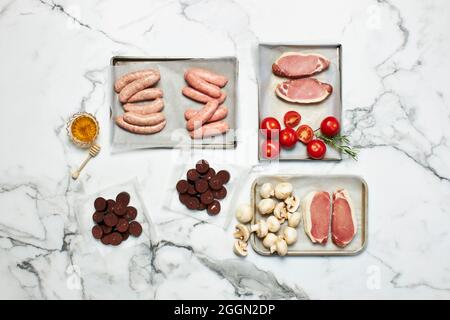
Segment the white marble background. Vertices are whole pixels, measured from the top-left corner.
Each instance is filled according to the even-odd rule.
[[[373,0],[333,1],[261,0],[126,1],[0,0],[0,105],[2,113],[0,120],[0,298],[38,299],[165,298],[370,298],[450,298],[450,88],[448,84],[450,44],[450,5],[449,1]],[[256,127],[257,93],[255,78],[255,46],[260,42],[342,42],[344,52],[343,73],[344,125],[354,144],[362,149],[358,163],[348,160],[337,163],[291,163],[281,165],[281,172],[361,174],[367,181],[370,189],[369,245],[360,256],[335,258],[295,258],[261,257],[252,252],[246,260],[233,256],[231,232],[162,210],[160,190],[171,164],[164,160],[173,154],[168,150],[151,150],[110,155],[108,134],[109,94],[108,64],[112,55],[165,56],[209,56],[236,55],[240,61],[239,96],[239,128]],[[142,245],[132,250],[117,250],[107,256],[86,253],[84,241],[78,230],[72,204],[77,195],[93,192],[138,175],[144,197],[160,238],[152,245]],[[81,162],[87,153],[72,146],[67,139],[64,125],[69,116],[81,109],[96,114],[102,125],[101,154],[88,165],[80,181],[72,182],[68,171]],[[228,155],[248,165],[256,163],[256,138],[241,140],[238,147]],[[246,189],[241,196],[241,201],[249,201]],[[196,152],[193,158],[209,155]]]

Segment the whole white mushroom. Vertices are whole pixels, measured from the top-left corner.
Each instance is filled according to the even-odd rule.
[[[280,200],[284,200],[291,196],[292,192],[293,192],[293,188],[292,184],[287,182],[282,182],[284,183],[280,183],[275,186],[275,197]]]
[[[252,207],[248,204],[241,204],[237,209],[235,215],[237,220],[241,223],[249,223],[253,218],[253,212]]]

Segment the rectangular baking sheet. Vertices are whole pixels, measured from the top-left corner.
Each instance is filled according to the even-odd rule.
[[[259,191],[262,184],[269,182],[275,185],[281,182],[290,182],[293,186],[294,194],[300,198],[300,202],[310,191],[321,190],[331,193],[342,188],[348,190],[354,206],[357,223],[357,232],[354,238],[345,248],[341,248],[335,245],[331,240],[331,233],[326,244],[327,245],[313,244],[304,231],[303,220],[297,227],[298,239],[296,243],[288,247],[288,256],[337,256],[354,255],[360,253],[365,247],[367,243],[368,231],[368,188],[366,183],[361,177],[352,175],[266,175],[256,178],[252,185],[251,193],[252,207],[255,213],[253,223],[267,217],[262,216],[258,213],[257,204],[261,199]],[[262,239],[257,238],[253,232],[250,242],[253,248],[258,254],[265,255],[271,255],[268,249],[263,246]]]
[[[334,116],[341,122],[342,106],[342,68],[341,64],[342,54],[342,48],[340,44],[313,45],[259,44],[258,53],[259,57],[258,70],[258,109],[259,123],[266,117],[270,116],[276,117],[282,125],[283,115],[290,110],[294,110],[300,113],[302,117],[301,124],[309,124],[314,130],[320,127],[321,121],[327,116]],[[288,79],[275,76],[272,71],[272,65],[277,58],[286,52],[317,53],[323,55],[330,60],[330,65],[328,69],[314,76],[312,76],[320,81],[328,83],[333,86],[333,92],[326,100],[318,104],[308,105],[303,105],[287,102],[277,97],[275,93],[276,85]],[[280,153],[279,160],[310,160],[307,155],[306,150],[306,146],[301,143],[297,143],[293,150],[281,149]],[[330,147],[325,154],[324,160],[342,160],[341,153]],[[260,133],[259,138],[258,156],[259,160],[266,160],[262,156],[261,144],[263,143],[264,138]]]
[[[111,59],[111,90],[112,94],[111,113],[111,134],[113,152],[136,149],[153,148],[183,148],[187,147],[200,148],[234,148],[236,144],[235,133],[236,125],[237,97],[236,88],[238,72],[238,60],[234,57],[204,58],[152,58],[124,57],[116,56]],[[164,102],[165,106],[163,110],[167,121],[166,127],[160,132],[152,135],[139,135],[128,132],[118,127],[113,120],[115,116],[124,113],[123,108],[113,88],[115,80],[124,74],[146,68],[154,68],[160,70],[161,78],[155,87],[161,88],[164,93]],[[184,79],[184,72],[190,67],[202,67],[226,76],[229,80],[226,86],[222,90],[227,91],[227,98],[224,103],[230,110],[226,119],[231,129],[227,134],[203,139],[191,139],[185,127],[186,123],[183,112],[188,108],[200,109],[202,104],[187,98],[182,94],[182,88],[187,85]]]

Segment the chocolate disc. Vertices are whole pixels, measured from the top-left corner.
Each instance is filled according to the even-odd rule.
[[[110,243],[115,246],[119,245],[122,241],[122,235],[118,232],[114,232],[109,235],[110,239]]]
[[[202,193],[203,193],[209,189],[208,181],[201,179],[195,182],[195,188],[197,192]]]
[[[186,175],[188,180],[192,182],[193,182],[197,181],[200,177],[200,176],[196,169],[192,169],[188,170]]]
[[[116,226],[116,230],[122,233],[127,231],[129,226],[128,220],[123,218],[120,218]]]
[[[203,176],[204,179],[209,180],[216,174],[214,169],[213,168],[209,168],[208,172]]]
[[[123,241],[127,240],[129,236],[129,232],[128,230],[122,233],[121,234],[123,239],[121,240]]]
[[[106,201],[107,203],[107,212],[112,213],[113,213],[113,210],[115,205],[115,201],[111,199],[110,199]]]
[[[216,215],[220,212],[221,208],[219,201],[215,200],[210,204],[208,205],[207,210],[208,214],[212,215]]]
[[[105,245],[109,245],[111,242],[110,243],[111,239],[110,234],[106,234],[108,235],[104,235],[101,239],[101,242]]]
[[[176,188],[178,192],[178,193],[183,194],[187,192],[188,191],[189,183],[185,180],[179,180],[177,183]]]
[[[105,199],[101,197],[97,197],[94,202],[94,206],[95,210],[99,212],[103,212],[105,211],[107,207],[107,203]]]
[[[192,196],[197,194],[197,189],[196,191],[195,186],[190,184],[188,188],[187,193],[188,194]]]
[[[187,202],[190,197],[190,195],[189,195],[185,193],[186,194],[181,194],[179,195],[179,199],[181,203],[186,205]]]
[[[208,205],[212,203],[214,199],[213,191],[212,193],[211,190],[209,190],[200,195],[202,196],[200,198],[202,204]]]
[[[102,226],[101,224],[101,229],[102,227],[103,233],[104,235],[109,234],[112,232],[112,227],[108,226],[104,224]]]
[[[93,226],[92,230],[92,234],[95,239],[101,239],[103,235],[103,231],[101,227],[97,225]]]
[[[222,184],[225,184],[229,182],[230,178],[230,173],[228,171],[224,170],[220,170],[216,175],[222,182]]]
[[[196,163],[196,169],[198,173],[203,174],[207,173],[209,169],[209,163],[205,160],[201,160]]]
[[[216,175],[210,179],[209,182],[209,186],[214,190],[218,190],[222,188],[223,184],[221,179]]]
[[[126,208],[127,208],[125,204],[121,202],[116,202],[116,203],[113,209],[113,213],[117,215],[118,216],[122,216],[126,214]]]
[[[196,210],[198,207],[200,203],[199,199],[196,197],[190,197],[187,202],[186,205],[189,209],[194,210]]]
[[[139,222],[133,221],[129,224],[128,232],[129,230],[130,235],[134,236],[135,237],[139,237],[142,232],[142,227]]]
[[[207,207],[204,203],[200,202],[198,207],[197,210],[201,211],[206,209]]]
[[[126,192],[120,192],[116,197],[116,203],[120,203],[123,207],[127,207],[130,201],[130,195]]]
[[[125,217],[126,218],[130,221],[135,219],[137,215],[137,211],[135,207],[130,206],[126,208],[126,212]]]
[[[99,223],[101,223],[103,221],[104,215],[102,212],[95,212],[92,217],[94,222]]]
[[[104,216],[104,222],[106,226],[112,227],[116,225],[118,221],[118,217],[114,214],[113,213],[109,213]]]
[[[222,188],[218,190],[213,190],[213,194],[215,199],[224,199],[226,196],[227,194],[227,190],[223,185]]]

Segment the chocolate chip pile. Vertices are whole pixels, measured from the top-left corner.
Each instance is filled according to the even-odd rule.
[[[179,201],[191,210],[207,210],[208,215],[217,215],[221,209],[220,200],[225,198],[227,194],[227,190],[224,185],[230,180],[230,173],[224,169],[217,172],[212,168],[206,160],[201,160],[197,162],[196,167],[187,171],[186,180],[182,179],[177,182],[176,187],[179,194]]]
[[[142,227],[140,223],[136,221],[134,221],[137,215],[137,209],[128,205],[130,201],[130,195],[126,192],[122,192],[117,195],[115,200],[111,199],[107,200],[101,197],[97,198],[94,203],[95,212],[92,217],[95,224],[92,229],[92,234],[95,239],[100,239],[103,244],[116,246],[128,239],[129,235],[136,237],[139,237],[142,232]]]

